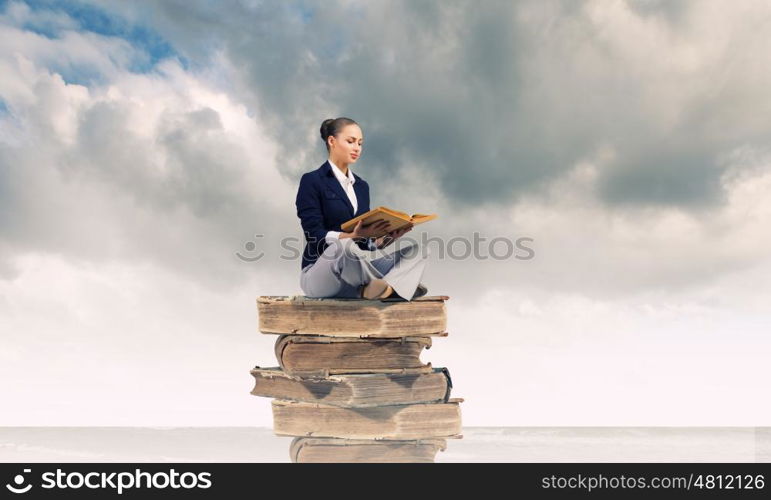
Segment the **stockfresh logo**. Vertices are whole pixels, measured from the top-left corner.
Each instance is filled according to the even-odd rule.
[[[32,488],[32,484],[25,484],[26,480],[26,476],[24,474],[31,473],[31,469],[23,469],[23,474],[20,474],[15,475],[11,483],[6,484],[6,488],[10,491],[15,494],[23,494],[28,492]]]

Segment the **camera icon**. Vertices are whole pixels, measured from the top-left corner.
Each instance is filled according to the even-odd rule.
[[[17,474],[13,479],[13,484],[6,484],[6,488],[13,493],[18,494],[22,494],[28,492],[32,488],[32,484],[28,484],[25,486],[23,486],[25,482],[26,478],[23,474]],[[23,469],[23,473],[26,474],[31,472],[31,469]]]

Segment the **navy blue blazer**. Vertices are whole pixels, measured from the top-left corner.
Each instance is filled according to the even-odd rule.
[[[353,185],[357,200],[357,210],[354,214],[353,207],[346,193],[332,170],[332,165],[326,160],[318,169],[304,174],[301,178],[296,199],[297,214],[300,219],[306,242],[302,258],[301,268],[314,263],[328,245],[324,239],[328,231],[342,231],[341,224],[353,218],[370,210],[369,185],[354,172],[355,181]],[[367,239],[357,239],[357,243],[361,249],[370,249]]]

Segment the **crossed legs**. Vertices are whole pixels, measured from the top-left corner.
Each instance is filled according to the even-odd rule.
[[[384,279],[398,295],[407,300],[411,300],[422,278],[427,261],[427,253],[423,254],[417,242],[401,245],[399,240],[383,250],[370,252],[359,248],[351,238],[336,241],[329,245],[314,264],[301,271],[301,287],[304,294],[309,297],[327,297],[358,298],[360,287],[367,284],[373,279]]]

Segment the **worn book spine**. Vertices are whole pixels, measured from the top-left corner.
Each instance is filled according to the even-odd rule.
[[[422,363],[420,357],[422,350],[430,348],[432,342],[430,337],[403,337],[399,339],[360,339],[314,336],[292,335],[282,335],[277,338],[275,346],[275,354],[281,368],[286,373],[298,376],[325,376],[333,374],[358,373],[431,373],[431,365]]]
[[[323,299],[311,299],[304,297],[259,297],[257,302],[259,330],[263,333],[272,334],[313,335],[362,338],[390,338],[428,336],[446,336],[446,317],[445,296],[419,297],[413,301],[395,300]]]
[[[278,435],[316,437],[333,437],[351,439],[384,439],[391,440],[418,439],[444,437],[461,437],[461,428],[460,399],[452,399],[445,403],[371,407],[367,408],[344,408],[321,404],[274,400],[272,406],[274,421],[274,432]]]
[[[290,460],[295,463],[433,463],[438,452],[446,450],[446,439],[405,440],[354,440],[334,438],[315,438],[295,437],[290,446]]]
[[[291,376],[276,368],[257,368],[250,370],[256,381],[251,395],[337,406],[362,408],[378,406],[401,405],[419,403],[440,403],[449,400],[452,385],[448,370],[443,368],[424,374],[369,374],[337,375],[324,378],[304,378]]]

